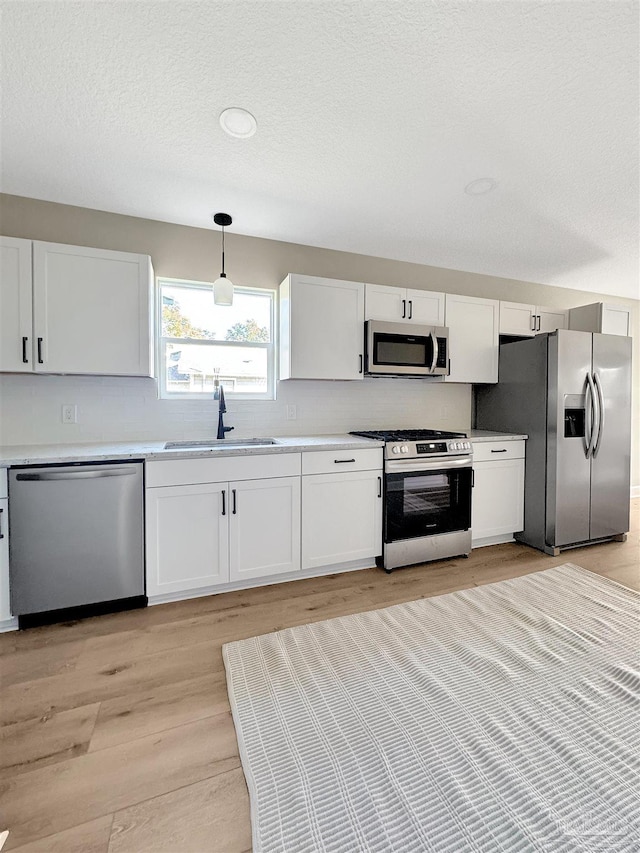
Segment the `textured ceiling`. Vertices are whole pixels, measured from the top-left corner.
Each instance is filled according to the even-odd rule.
[[[2,2],[2,189],[9,193],[209,228],[212,211],[230,211],[238,233],[638,298],[638,5],[635,0],[455,2],[257,0],[228,2]],[[244,106],[258,118],[258,134],[248,141],[226,137],[218,123],[219,112],[229,106]],[[471,197],[463,189],[471,180],[491,176],[499,186],[487,195]]]

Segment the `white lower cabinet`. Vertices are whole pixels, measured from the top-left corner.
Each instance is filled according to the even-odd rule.
[[[163,595],[179,597],[181,593],[300,570],[300,454],[148,461],[146,468],[146,537],[147,595],[152,599]]]
[[[8,510],[8,499],[3,497],[0,501],[0,623],[11,619],[10,595],[9,584],[9,533]]]
[[[230,554],[229,578],[231,582],[293,572],[300,569],[300,476],[274,479],[233,482],[229,484],[230,496],[229,533]]]
[[[472,546],[475,547],[509,541],[513,538],[513,534],[523,529],[524,521],[524,473],[525,469],[524,448],[524,441],[513,441],[473,443],[474,459],[473,463],[474,479],[474,486],[472,494]]]
[[[225,504],[228,485],[224,483],[214,483],[151,488],[146,490],[146,526],[147,596],[155,596],[229,582],[229,527]]]
[[[375,557],[380,553],[382,540],[382,474],[380,470],[348,471],[337,474],[315,474],[302,477],[302,498],[303,512],[302,535],[302,569],[308,569]]]

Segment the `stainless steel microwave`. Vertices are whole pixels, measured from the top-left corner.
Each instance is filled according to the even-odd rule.
[[[439,327],[377,321],[366,321],[365,326],[365,373],[372,375],[419,376],[432,376],[449,375],[448,335],[450,331],[445,327]]]

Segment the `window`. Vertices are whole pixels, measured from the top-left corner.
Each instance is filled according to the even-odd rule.
[[[212,397],[218,383],[224,387],[225,395],[238,399],[273,399],[275,351],[274,340],[274,291],[235,287],[233,306],[215,306],[213,299],[212,284],[160,279],[158,304],[160,397],[177,399]]]

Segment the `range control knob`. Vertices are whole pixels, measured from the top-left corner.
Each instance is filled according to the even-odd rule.
[[[397,454],[400,452],[400,448],[397,446],[393,446],[392,449],[392,453]]]
[[[402,445],[401,450],[402,453],[408,453],[409,451],[409,449],[407,445]]]

